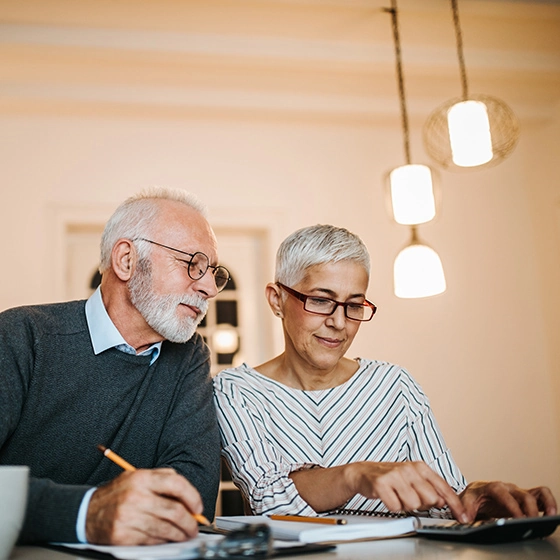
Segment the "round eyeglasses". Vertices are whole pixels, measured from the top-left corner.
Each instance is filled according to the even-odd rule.
[[[299,292],[280,283],[276,283],[289,294],[303,302],[305,311],[315,314],[328,316],[333,314],[339,305],[343,307],[346,318],[357,321],[370,321],[377,310],[376,305],[366,299],[363,303],[345,302],[340,302],[327,298],[306,295]]]
[[[196,281],[202,278],[209,269],[213,275],[216,287],[218,292],[222,291],[227,284],[230,278],[229,271],[224,267],[219,265],[215,266],[210,265],[208,256],[201,252],[190,253],[144,238],[138,237],[131,241],[142,241],[153,244],[158,246],[190,257],[190,259],[186,260],[175,257],[180,262],[187,266],[187,271],[190,278]]]

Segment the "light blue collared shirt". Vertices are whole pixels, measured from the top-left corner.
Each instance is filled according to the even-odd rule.
[[[100,286],[87,301],[85,305],[85,311],[88,328],[95,356],[111,348],[115,348],[126,353],[133,354],[137,354],[136,350],[130,345],[125,340],[112,321],[107,312],[102,299]],[[77,538],[82,544],[87,544],[86,534],[85,530],[87,511],[91,497],[96,488],[91,488],[83,497],[79,510],[76,525]],[[152,365],[160,355],[162,342],[159,341],[137,355],[152,355],[150,365]]]
[[[127,343],[110,318],[103,303],[100,286],[87,301],[85,307],[86,318],[95,356],[113,347],[126,353],[137,355],[137,353],[133,347]],[[150,365],[154,363],[160,353],[162,342],[160,341],[152,345],[138,355],[147,355],[152,354]]]

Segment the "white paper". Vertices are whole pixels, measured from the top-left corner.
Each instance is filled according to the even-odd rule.
[[[60,546],[80,550],[92,550],[103,553],[109,554],[120,560],[188,560],[197,558],[203,555],[205,550],[223,539],[223,535],[206,534],[200,533],[198,537],[188,541],[176,543],[168,543],[157,545],[131,546],[112,546],[85,544],[63,543],[52,543]]]

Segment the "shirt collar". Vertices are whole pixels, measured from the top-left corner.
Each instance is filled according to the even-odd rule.
[[[100,286],[98,287],[85,304],[85,311],[89,332],[95,356],[108,349],[116,347],[120,350],[127,353],[136,354],[135,349],[127,343],[112,321],[107,312],[102,299]],[[162,341],[152,344],[148,349],[137,355],[152,355],[151,364],[153,364],[160,354]]]

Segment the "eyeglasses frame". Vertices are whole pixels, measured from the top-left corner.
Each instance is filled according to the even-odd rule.
[[[221,265],[210,265],[210,259],[206,254],[200,251],[193,253],[191,253],[181,250],[141,237],[132,239],[133,242],[139,240],[147,242],[167,249],[191,257],[189,261],[178,259],[176,259],[187,264],[187,272],[190,278],[195,281],[199,280],[204,277],[208,269],[212,269],[214,278],[218,269],[224,270],[227,274],[227,280],[221,288],[216,285],[218,292],[221,292],[225,287],[231,278],[231,274],[227,268]],[[190,266],[194,258],[198,253],[204,256],[208,262],[207,268],[201,276],[197,278],[193,278],[190,271]]]
[[[359,304],[348,302],[340,302],[327,297],[307,295],[297,291],[279,282],[275,283],[289,294],[303,302],[304,311],[314,314],[324,316],[332,316],[340,305],[344,308],[344,314],[347,319],[360,322],[367,322],[371,320],[377,311],[377,306],[366,299],[363,303]],[[336,304],[331,313],[322,313],[306,309],[306,303],[309,298],[316,298],[328,300]],[[350,305],[360,305],[371,308],[373,311],[371,317],[367,319],[357,319],[347,316],[347,307]]]

